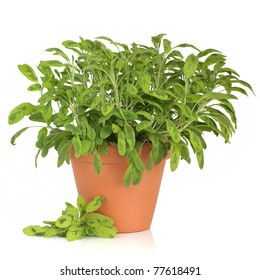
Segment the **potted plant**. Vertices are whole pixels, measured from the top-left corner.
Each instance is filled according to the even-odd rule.
[[[236,113],[231,101],[237,99],[235,93],[247,95],[248,90],[253,91],[250,85],[241,79],[236,71],[226,66],[226,58],[220,51],[213,49],[200,50],[191,44],[183,44],[173,47],[170,41],[161,34],[152,38],[152,47],[134,43],[130,46],[116,42],[106,37],[98,37],[93,41],[81,38],[79,42],[67,40],[61,44],[74,54],[69,55],[59,48],[51,48],[46,50],[60,57],[60,60],[41,61],[37,68],[39,75],[27,64],[18,65],[20,72],[33,83],[28,87],[28,91],[35,91],[40,93],[38,104],[23,103],[14,108],[9,115],[9,124],[14,124],[20,121],[26,116],[40,128],[36,142],[37,151],[36,162],[39,155],[46,157],[50,149],[54,148],[58,154],[58,167],[71,161],[79,194],[89,200],[100,194],[107,197],[107,201],[100,210],[114,218],[119,232],[139,231],[150,227],[166,159],[170,157],[170,169],[175,171],[181,158],[190,164],[190,149],[195,153],[199,167],[203,169],[204,161],[203,153],[207,146],[203,136],[203,132],[209,132],[222,137],[227,144],[236,128]],[[17,132],[11,139],[12,144],[29,127],[25,127]],[[185,56],[180,50],[192,50]]]

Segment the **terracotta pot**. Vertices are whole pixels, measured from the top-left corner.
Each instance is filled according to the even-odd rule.
[[[79,194],[89,201],[97,195],[104,195],[106,198],[99,212],[107,215],[114,219],[115,225],[120,233],[127,232],[131,232],[142,231],[150,228],[159,191],[164,168],[166,159],[164,159],[159,165],[154,165],[152,171],[145,170],[140,184],[136,186],[132,185],[126,188],[123,184],[123,179],[128,163],[127,159],[118,154],[117,147],[109,146],[108,154],[105,156],[100,155],[102,163],[102,170],[100,174],[95,173],[92,163],[92,154],[85,157],[81,156],[80,158],[76,159],[73,152],[71,156],[71,161],[77,188]],[[142,160],[146,163],[150,150],[150,145],[147,144],[143,146]]]

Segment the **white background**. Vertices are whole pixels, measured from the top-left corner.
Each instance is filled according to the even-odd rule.
[[[205,1],[201,0],[173,1],[162,0],[158,1],[93,1],[69,0],[52,1],[8,0],[0,3],[0,94],[1,98],[0,109],[1,144],[0,149],[0,230],[1,254],[0,279],[75,279],[80,277],[71,277],[59,276],[60,269],[66,266],[74,268],[83,266],[87,268],[110,267],[118,265],[122,268],[132,267],[150,269],[154,266],[199,266],[203,275],[188,279],[219,280],[260,279],[260,175],[259,160],[260,154],[259,97],[260,93],[259,80],[259,11],[256,1]],[[17,65],[25,62],[35,67],[40,61],[51,57],[43,51],[50,47],[60,47],[61,42],[68,39],[77,40],[79,36],[91,39],[102,35],[110,37],[116,41],[128,43],[137,42],[149,45],[150,37],[165,32],[174,45],[189,42],[202,49],[213,48],[221,50],[227,57],[227,65],[241,73],[241,78],[251,83],[257,96],[242,97],[235,103],[238,119],[238,129],[229,146],[221,140],[207,135],[208,145],[205,155],[205,168],[200,172],[194,159],[191,165],[182,162],[177,172],[171,174],[167,165],[151,230],[142,233],[122,234],[111,240],[91,238],[69,243],[62,239],[31,238],[22,234],[22,228],[31,224],[41,224],[42,220],[55,219],[60,213],[65,201],[74,202],[77,195],[70,165],[56,169],[56,154],[52,153],[47,159],[40,159],[38,169],[34,169],[35,141],[35,132],[26,133],[19,139],[15,147],[10,146],[9,139],[23,125],[7,126],[7,115],[13,107],[22,102],[34,102],[37,98],[35,93],[26,90],[30,83],[18,72]],[[141,277],[118,277],[118,279],[185,279],[187,277],[156,276],[147,273]],[[102,276],[90,279],[111,279],[108,277]]]

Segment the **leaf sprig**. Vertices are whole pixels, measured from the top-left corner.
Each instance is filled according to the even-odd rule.
[[[42,222],[47,226],[41,226],[35,225],[29,226],[23,229],[24,234],[31,236],[43,236],[47,238],[54,236],[66,237],[67,241],[73,241],[79,239],[81,239],[86,236],[93,236],[105,238],[114,238],[117,232],[117,229],[114,225],[113,219],[105,215],[96,212],[101,206],[106,197],[102,196],[97,196],[91,201],[88,204],[83,197],[79,195],[77,199],[77,207],[74,206],[66,201],[66,208],[62,211],[62,215],[58,217],[56,221],[46,221]]]
[[[99,154],[106,155],[109,145],[116,145],[120,155],[127,157],[129,164],[124,180],[125,185],[138,184],[145,168],[151,169],[153,164],[157,164],[170,153],[170,167],[172,171],[176,170],[181,159],[190,163],[190,148],[195,154],[200,168],[204,167],[204,151],[207,146],[203,133],[209,132],[221,137],[228,143],[237,126],[237,118],[233,103],[238,94],[248,95],[248,91],[254,91],[249,83],[241,79],[236,71],[226,66],[226,56],[219,51],[212,48],[201,50],[191,44],[182,44],[172,47],[172,42],[165,38],[165,33],[152,37],[152,46],[134,43],[130,46],[116,42],[104,36],[92,40],[80,38],[79,42],[68,40],[61,43],[65,49],[74,54],[70,55],[58,48],[46,49],[61,60],[40,61],[37,75],[31,66],[24,64],[18,66],[21,73],[33,83],[28,87],[28,91],[40,93],[37,105],[26,102],[19,105],[10,112],[8,124],[14,124],[20,121],[27,115],[32,122],[37,122],[36,128],[40,127],[36,143],[37,149],[36,162],[39,155],[46,157],[50,149],[54,148],[58,154],[58,167],[66,162],[69,164],[73,146],[76,158],[92,153],[94,157],[93,164],[97,173],[103,171]],[[149,163],[146,167],[139,161],[143,143],[149,143],[151,147]],[[17,132],[11,139],[12,144],[29,127],[25,127]],[[181,53],[184,48],[189,51],[188,55]]]

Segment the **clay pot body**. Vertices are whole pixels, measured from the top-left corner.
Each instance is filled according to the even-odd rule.
[[[97,195],[102,195],[107,197],[99,211],[99,212],[107,215],[114,219],[115,225],[120,233],[127,232],[133,232],[142,231],[150,228],[159,191],[164,168],[166,159],[162,160],[158,165],[154,165],[151,171],[145,170],[141,182],[137,186],[131,185],[127,187],[123,185],[124,174],[128,166],[128,162],[126,158],[119,155],[116,147],[109,146],[108,152],[106,156],[100,155],[102,164],[102,170],[99,175],[94,171],[93,164],[93,155],[82,156],[76,160],[72,152],[71,161],[77,188],[79,194],[89,201]],[[142,160],[146,164],[150,150],[150,145],[143,145],[142,154]]]

